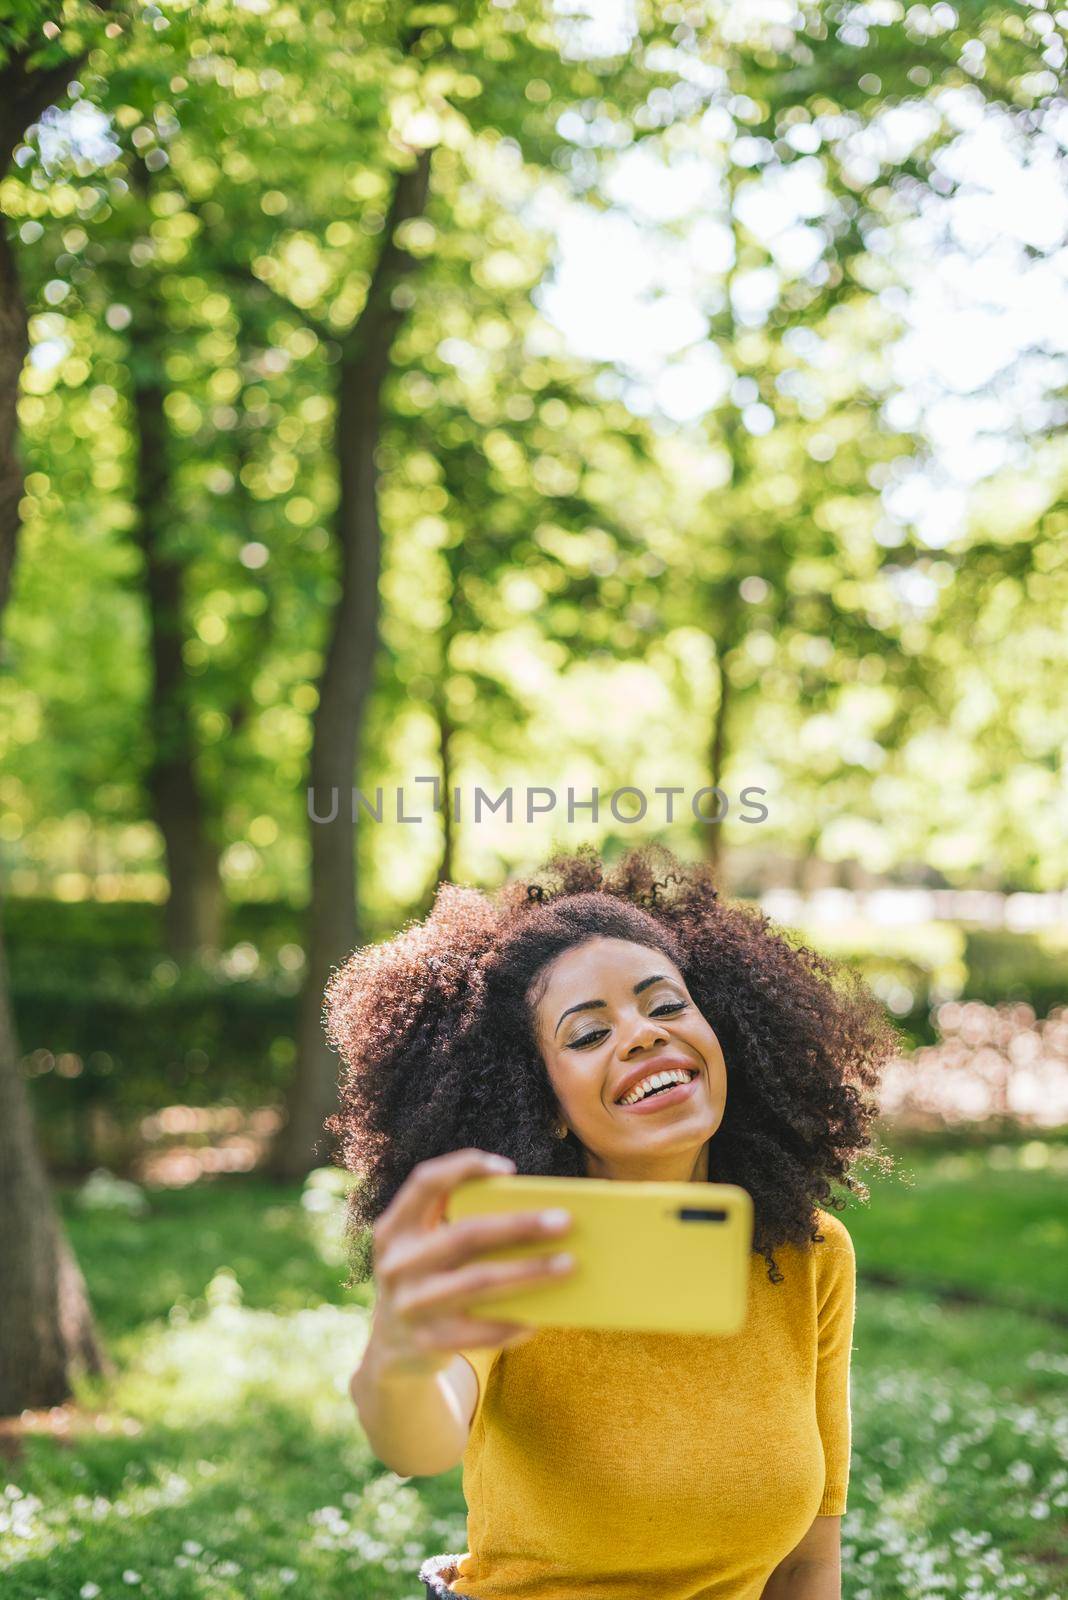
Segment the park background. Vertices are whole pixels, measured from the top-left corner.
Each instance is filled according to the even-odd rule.
[[[411,1598],[423,1554],[465,1547],[459,1475],[404,1482],[371,1457],[345,1389],[366,1332],[370,1289],[345,1287],[342,1174],[319,1134],[337,1079],[319,1017],[326,975],[352,948],[426,912],[442,878],[492,886],[588,839],[610,856],[647,837],[715,863],[724,894],[754,901],[806,940],[859,966],[902,1031],[877,1126],[900,1167],[842,1213],[858,1251],[852,1476],[843,1534],[845,1600],[962,1595],[1052,1600],[1068,1588],[1068,1225],[1068,929],[1064,692],[1068,645],[1064,13],[1042,3],[672,3],[314,4],[304,0],[21,4],[0,21],[0,604],[0,877],[0,1272],[4,1285],[0,1574],[10,1600]],[[516,792],[516,818],[470,816],[475,787]],[[555,791],[556,812],[524,820],[528,785]],[[462,797],[460,818],[431,806],[433,778]],[[767,819],[746,823],[743,790],[762,790]],[[354,784],[384,815],[348,814]],[[682,790],[668,825],[657,787]]]

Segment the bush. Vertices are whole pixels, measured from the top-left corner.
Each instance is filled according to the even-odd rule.
[[[164,910],[160,905],[141,902],[60,902],[40,897],[7,899],[3,911],[4,937],[12,978],[59,970],[97,980],[121,982],[149,977],[165,955]],[[304,912],[285,902],[250,902],[228,905],[225,910],[223,948],[251,945],[264,966],[276,965],[282,950],[302,949]]]
[[[145,1114],[174,1103],[200,1106],[225,1101],[247,1108],[280,1101],[295,1059],[296,981],[289,975],[264,980],[194,972],[171,976],[175,969],[164,968],[164,978],[123,983],[66,979],[61,972],[11,983],[17,1031],[25,1052],[22,1061],[47,1154],[52,1161],[81,1168],[98,1160],[103,1122],[135,1123]]]
[[[1047,1016],[1054,1007],[1068,1003],[1068,943],[1060,945],[1036,935],[1016,934],[1000,930],[973,929],[966,933],[964,957],[968,975],[964,998],[980,1000],[992,1005],[1011,1000],[1027,1001],[1039,1017]]]
[[[84,1171],[106,1159],[121,1164],[129,1157],[140,1119],[169,1105],[254,1107],[279,1104],[294,1064],[297,996],[304,972],[303,911],[285,902],[250,902],[226,907],[224,950],[220,959],[181,968],[164,953],[163,907],[141,902],[63,902],[31,897],[4,902],[4,935],[15,1024],[44,1150],[53,1165]]]

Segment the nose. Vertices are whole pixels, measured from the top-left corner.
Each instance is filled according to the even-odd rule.
[[[624,1034],[625,1043],[621,1053],[624,1059],[628,1059],[636,1053],[654,1046],[667,1043],[668,1036],[661,1019],[639,1015],[629,1032]]]

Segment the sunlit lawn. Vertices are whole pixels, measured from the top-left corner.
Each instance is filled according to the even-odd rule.
[[[21,1458],[4,1462],[7,1499],[0,1503],[0,1591],[6,1600],[246,1600],[422,1600],[414,1575],[424,1553],[466,1548],[459,1473],[402,1482],[370,1457],[345,1389],[365,1337],[367,1292],[343,1290],[334,1210],[308,1208],[298,1190],[279,1190],[248,1180],[227,1180],[180,1192],[154,1191],[147,1216],[78,1212],[66,1201],[73,1242],[89,1278],[101,1326],[121,1370],[110,1386],[85,1385],[65,1439],[31,1433]],[[936,1595],[1054,1600],[1068,1592],[1068,1402],[1068,1329],[1061,1323],[1006,1310],[942,1305],[924,1290],[900,1293],[861,1282],[854,1348],[853,1387],[854,1449],[844,1535],[844,1600],[913,1600]],[[1065,1312],[1063,1144],[1045,1167],[1021,1165],[1016,1153],[972,1168],[951,1157],[906,1159],[915,1187],[871,1177],[872,1206],[842,1213],[856,1243],[860,1273],[869,1265],[910,1279],[980,1288]],[[327,1206],[326,1191],[312,1190],[313,1205]]]
[[[870,1207],[851,1209],[846,1218],[857,1247],[859,1270],[885,1271],[926,1286],[962,1286],[1021,1309],[1050,1308],[1068,1314],[1068,1138],[1050,1138],[992,1147],[986,1151],[939,1152],[897,1151],[898,1172],[889,1179],[867,1178],[873,1193]]]

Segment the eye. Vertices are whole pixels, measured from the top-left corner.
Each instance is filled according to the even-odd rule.
[[[686,1008],[686,1002],[681,1001],[663,1002],[652,1011],[649,1015],[668,1014],[675,1014]],[[595,1030],[571,1042],[570,1048],[585,1048],[606,1034],[608,1030]]]

